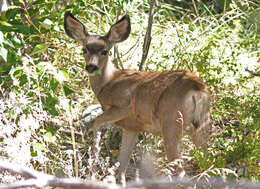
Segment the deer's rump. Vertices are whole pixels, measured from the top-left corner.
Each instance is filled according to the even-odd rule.
[[[158,74],[158,76],[152,79],[146,81],[138,85],[132,97],[131,104],[132,112],[138,121],[144,124],[152,124],[157,121],[158,115],[158,111],[160,111],[160,106],[161,102],[166,100],[166,106],[169,111],[173,110],[178,108],[178,104],[182,105],[188,92],[193,90],[196,91],[204,90],[205,86],[203,82],[199,78],[192,74],[188,72],[176,71],[174,72],[166,71]],[[163,105],[165,106],[165,101]]]

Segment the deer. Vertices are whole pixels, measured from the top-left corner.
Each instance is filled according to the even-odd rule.
[[[128,161],[136,143],[138,133],[148,132],[157,135],[162,136],[164,147],[168,161],[172,161],[179,157],[179,145],[180,141],[184,135],[189,135],[195,146],[207,148],[209,137],[211,132],[210,115],[209,109],[210,105],[210,94],[208,88],[203,80],[190,71],[182,70],[155,72],[129,70],[117,68],[109,59],[109,52],[114,45],[123,41],[129,37],[131,29],[130,17],[126,14],[114,24],[111,26],[109,31],[104,35],[91,35],[81,21],[74,17],[71,12],[65,12],[64,19],[64,28],[67,35],[81,44],[83,48],[83,54],[86,66],[85,69],[88,74],[90,84],[93,91],[103,109],[103,113],[96,118],[93,125],[94,139],[101,128],[109,124],[113,124],[122,130],[122,140],[118,160],[120,164],[118,170],[119,174],[124,174],[128,165]]]

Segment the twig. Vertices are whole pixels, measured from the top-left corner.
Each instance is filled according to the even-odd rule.
[[[244,70],[255,76],[260,76],[260,72],[256,72],[252,71],[247,68]]]
[[[187,177],[182,178],[178,177],[174,177],[169,181],[165,179],[161,179],[145,180],[137,182],[136,181],[131,183],[127,184],[126,188],[136,188],[154,186],[160,186],[163,188],[172,188],[178,185],[184,186],[187,187],[200,187],[219,188],[226,188],[227,186],[230,188],[252,189],[259,189],[260,185],[260,183],[252,183],[244,181],[239,182],[231,181],[224,181],[223,179],[217,178],[208,179],[207,181],[202,179],[198,181],[199,180],[193,180]]]
[[[198,9],[197,8],[196,4],[194,0],[192,0],[193,8],[194,6],[196,16],[199,17]]]
[[[104,4],[104,0],[102,0],[102,4],[104,9],[104,12],[108,18],[110,23],[112,23],[112,20],[109,13],[107,12],[105,2]]]
[[[18,174],[29,179],[25,180],[22,180],[12,184],[4,184],[0,185],[0,189],[14,189],[18,188],[35,187],[44,187],[48,186],[53,187],[60,187],[65,188],[82,189],[122,189],[122,187],[118,185],[114,184],[103,184],[98,182],[90,181],[83,181],[78,179],[72,178],[57,178],[57,177],[38,172],[39,171],[32,170],[28,168],[22,167],[8,163],[9,162],[0,161],[0,170],[3,171],[7,171],[13,174]]]
[[[139,65],[139,70],[142,71],[144,70],[144,65],[148,55],[149,47],[150,49],[151,36],[151,32],[153,20],[154,8],[154,0],[150,0],[150,9],[149,13],[148,26],[144,40],[143,51],[143,53],[140,66]]]
[[[122,61],[121,61],[119,52],[117,44],[115,44],[114,47],[114,53],[115,65],[118,69],[120,65],[121,70],[122,69],[124,69],[124,67]],[[116,21],[118,21],[119,17],[119,16],[121,13],[120,9],[118,9],[117,12],[116,16],[117,14]]]
[[[47,40],[45,41],[50,42],[49,47],[56,48],[60,48],[58,47],[54,44],[53,44],[51,39],[47,38],[40,30],[33,22],[33,21],[28,11],[27,5],[24,3],[23,3],[21,8],[25,13],[28,23],[32,26],[33,26],[34,29],[39,33],[41,38]]]
[[[185,47],[183,46],[179,33],[177,29],[176,30],[176,31],[178,38],[180,44],[184,52],[184,49],[185,51],[187,46]],[[184,61],[187,66],[189,70],[189,71],[193,71],[193,70],[189,65],[187,61],[183,59],[183,55],[183,53],[181,57],[182,59],[181,61]],[[177,70],[179,69],[179,65],[178,63]],[[176,62],[180,59],[178,58]]]
[[[69,120],[70,128],[71,136],[72,144],[73,152],[74,168],[74,174],[77,178],[78,176],[78,169],[77,154],[76,148],[75,135],[75,130],[74,130],[72,117],[70,117],[70,122]]]
[[[123,69],[124,69],[123,63],[122,62],[120,58],[120,55],[118,50],[118,46],[116,45],[115,44],[114,48],[116,55],[116,65],[118,68],[120,64],[120,68]],[[119,65],[118,63],[119,61]]]
[[[33,23],[32,18],[31,18],[27,8],[27,5],[23,3],[23,5],[22,9],[25,11],[27,19],[30,25],[32,25],[35,29],[36,30],[38,31],[41,37],[48,41],[50,41],[50,39],[48,39],[45,35],[41,33],[40,29]]]
[[[129,48],[127,52],[126,52],[121,56],[123,56],[127,55],[131,50],[132,52],[132,49],[138,45],[140,37],[136,40],[136,43]]]

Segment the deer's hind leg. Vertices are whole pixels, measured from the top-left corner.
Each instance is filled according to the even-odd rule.
[[[130,157],[130,156],[136,143],[137,134],[138,134],[137,132],[124,129],[122,129],[122,143],[120,149],[120,154],[118,160],[120,162],[120,166],[118,170],[119,176],[123,176],[121,175],[125,173]]]
[[[173,161],[175,159],[179,157],[179,143],[182,137],[183,133],[183,119],[182,115],[180,111],[174,111],[173,114],[168,115],[170,114],[164,116],[163,120],[161,121],[162,133],[165,149],[167,157],[169,161]]]

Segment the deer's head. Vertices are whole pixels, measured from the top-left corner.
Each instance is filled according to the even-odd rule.
[[[81,43],[83,47],[83,53],[86,63],[86,69],[89,74],[92,75],[96,74],[98,70],[102,71],[106,65],[108,61],[109,51],[115,43],[121,42],[127,39],[130,33],[131,27],[130,23],[130,19],[128,15],[126,15],[119,20],[118,22],[111,26],[110,30],[107,34],[103,36],[97,35],[90,35],[84,25],[69,12],[66,12],[64,19],[64,27],[66,32],[68,36]]]

